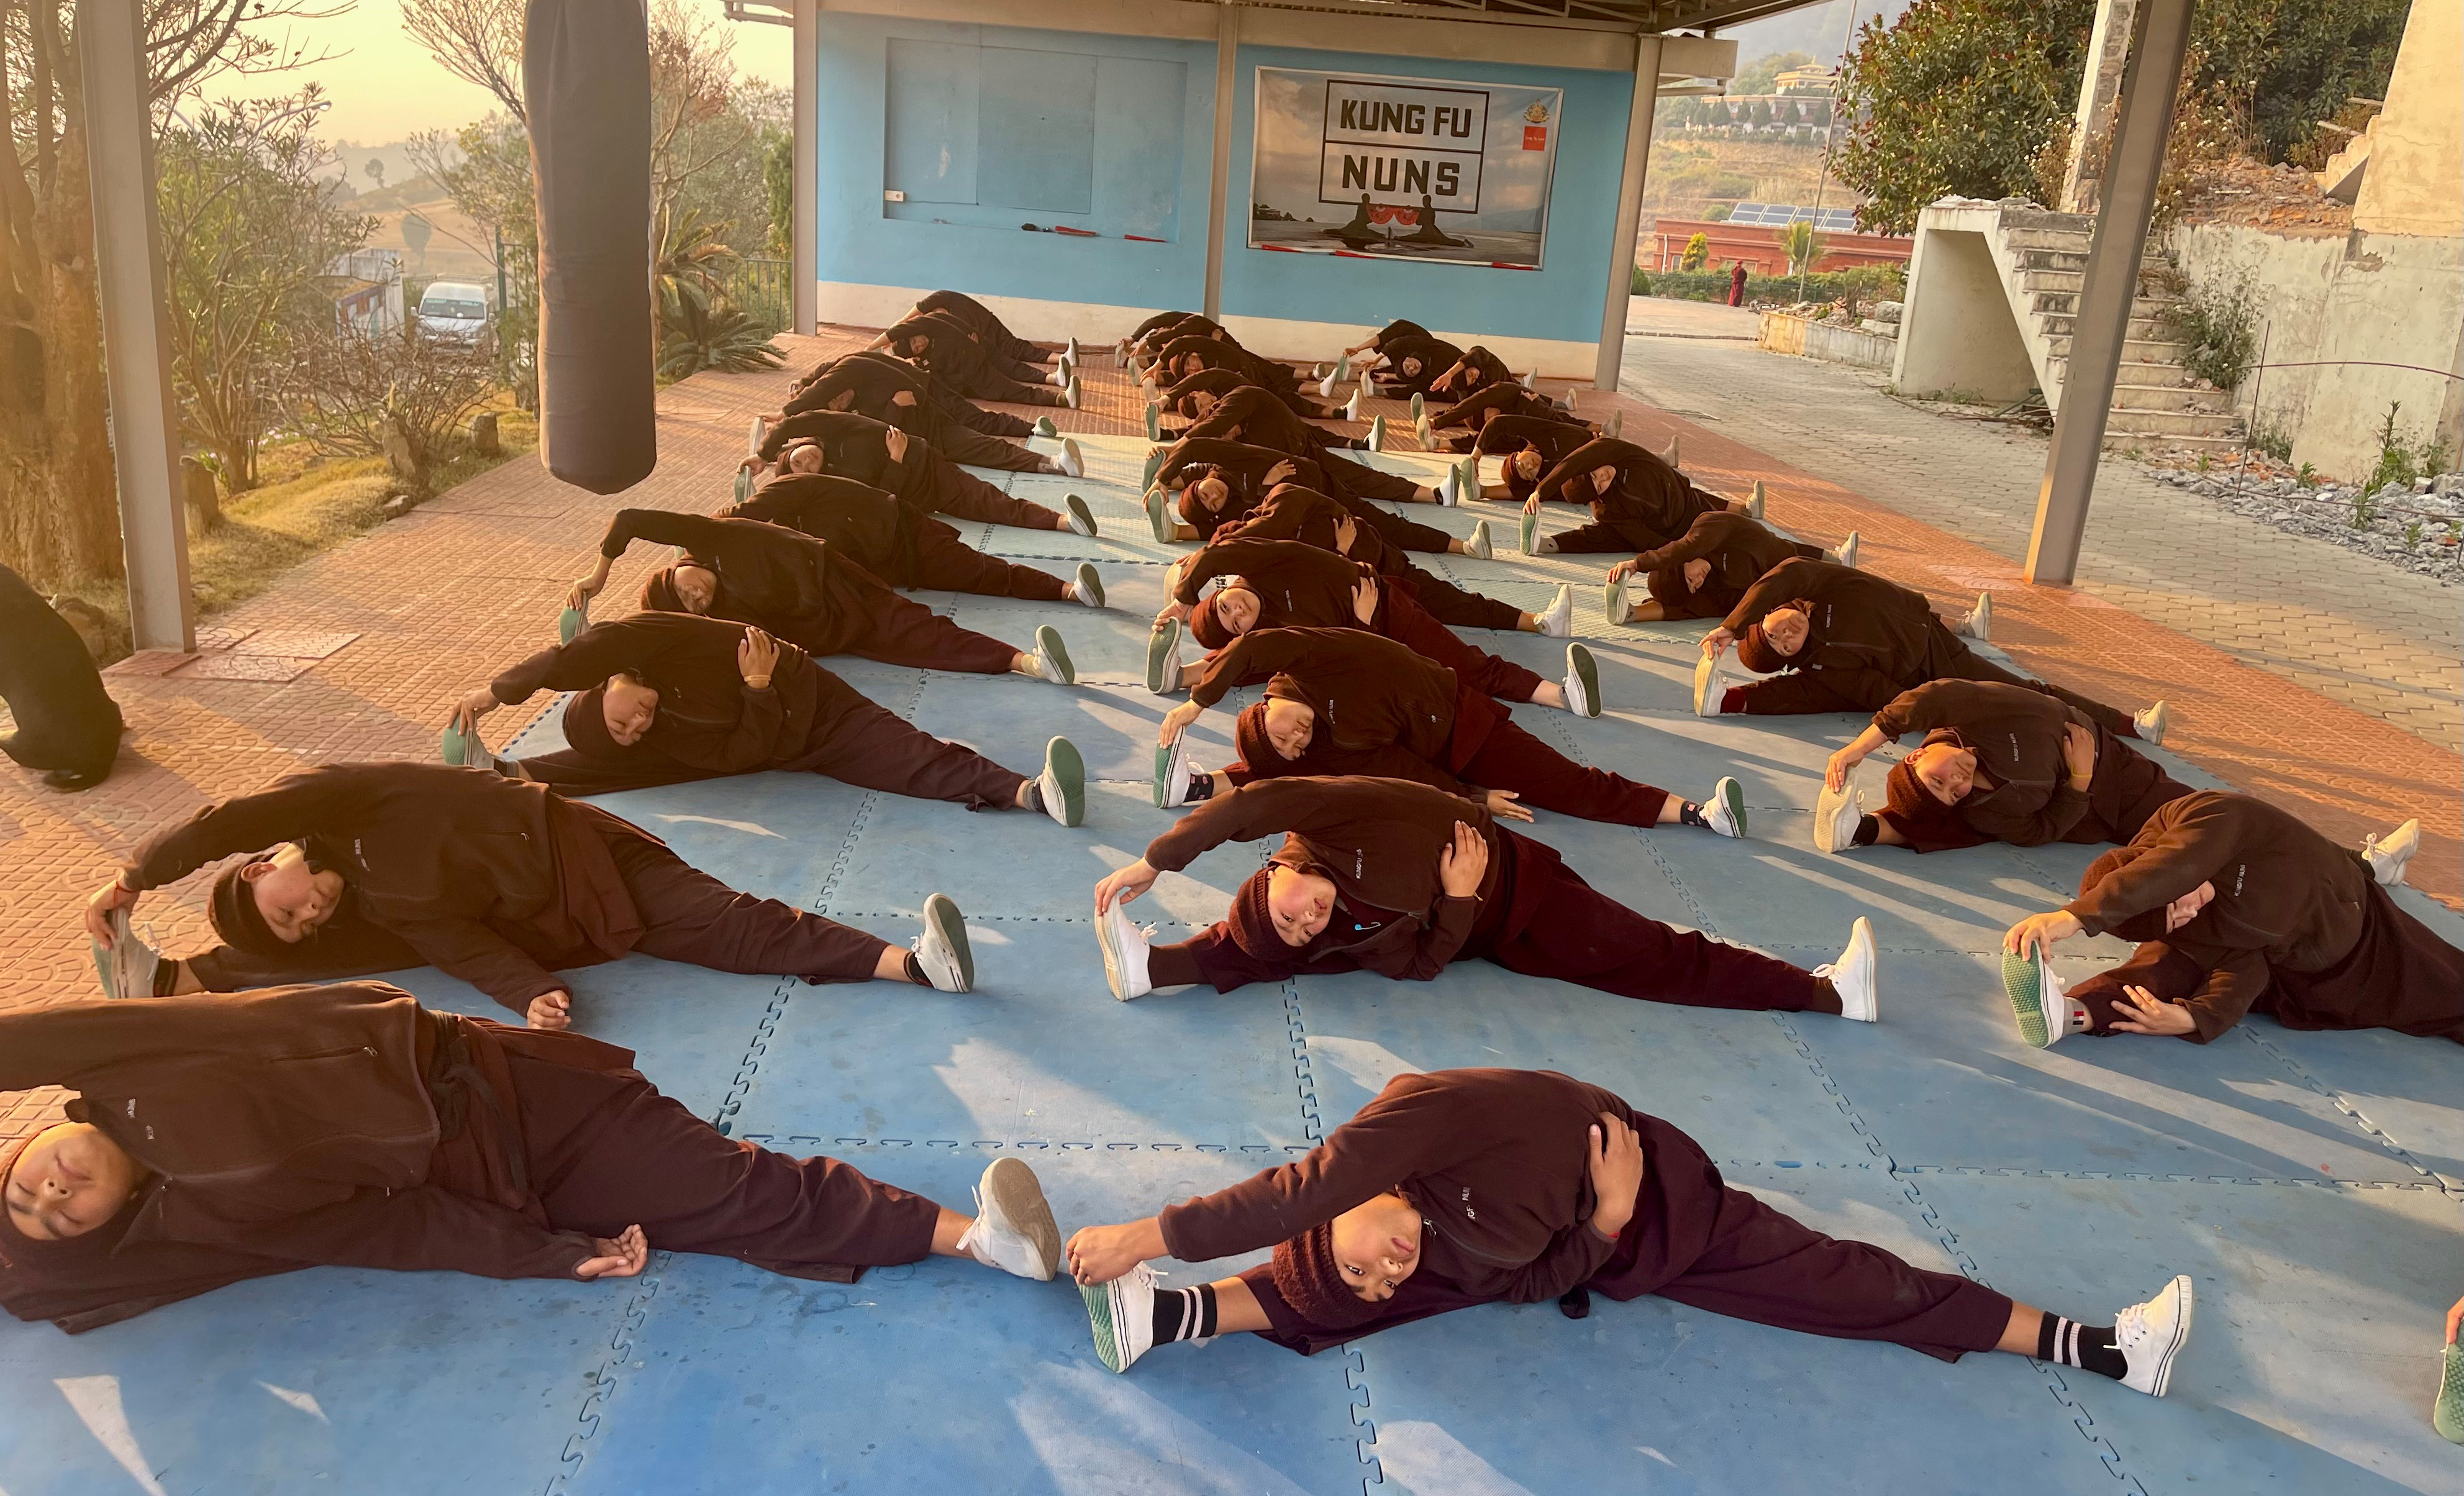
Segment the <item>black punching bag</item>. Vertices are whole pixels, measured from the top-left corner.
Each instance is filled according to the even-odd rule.
[[[656,459],[649,152],[651,101],[646,16],[640,0],[529,0],[524,53],[524,96],[533,158],[539,226],[540,456],[556,478],[598,493],[616,494],[650,474]]]

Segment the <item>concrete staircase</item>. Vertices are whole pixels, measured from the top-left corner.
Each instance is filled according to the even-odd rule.
[[[2047,402],[2057,412],[2072,345],[2073,325],[2095,222],[2090,216],[2050,212],[2021,199],[1992,205],[1998,221],[1985,238]],[[2149,290],[2143,275],[2142,294],[2135,299],[2106,429],[2107,446],[2163,446],[2228,449],[2240,445],[2241,424],[2227,393],[2198,385],[2181,364],[2184,345],[2167,334],[2161,315],[2180,298]],[[2142,267],[2163,263],[2161,253],[2150,251]]]

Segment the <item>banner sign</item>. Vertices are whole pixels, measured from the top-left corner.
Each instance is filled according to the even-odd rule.
[[[1263,68],[1258,70],[1250,244],[1253,249],[1412,259],[1535,270],[1541,263],[1562,91],[1554,89]]]

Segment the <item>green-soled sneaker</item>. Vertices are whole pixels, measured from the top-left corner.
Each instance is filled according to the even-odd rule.
[[[2452,1344],[2444,1347],[2441,1382],[2433,1404],[2432,1417],[2433,1427],[2442,1437],[2453,1442],[2464,1444],[2464,1345]]]
[[[2002,958],[2002,980],[2014,1015],[2019,1037],[2032,1047],[2048,1048],[2058,1043],[2069,1031],[2069,1008],[2058,980],[2047,967],[2040,953],[2034,956],[2005,952]]]

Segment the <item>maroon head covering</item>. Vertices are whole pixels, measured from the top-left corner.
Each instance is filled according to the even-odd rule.
[[[275,935],[254,897],[253,886],[241,876],[246,867],[268,860],[273,853],[269,850],[226,867],[213,881],[209,909],[209,920],[218,937],[227,945],[254,957],[278,957],[294,949]]]
[[[1331,1222],[1323,1222],[1303,1235],[1277,1244],[1270,1268],[1274,1286],[1288,1305],[1315,1329],[1345,1330],[1366,1323],[1379,1314],[1384,1307],[1359,1297],[1351,1290],[1336,1261],[1331,1244]]]
[[[562,717],[562,729],[568,746],[584,757],[602,760],[617,759],[627,751],[614,740],[607,728],[604,709],[605,691],[604,683],[577,693],[567,701]]]
[[[644,583],[641,601],[644,610],[659,612],[689,612],[683,605],[674,585],[675,567],[671,565],[652,573]]]
[[[1243,763],[1254,776],[1303,775],[1324,771],[1310,764],[1317,739],[1313,723],[1311,738],[1297,759],[1287,759],[1279,753],[1266,735],[1265,702],[1262,700],[1243,710],[1235,719],[1235,743]],[[1301,700],[1297,693],[1285,693],[1285,699]]]
[[[1927,734],[1915,752],[1891,769],[1886,778],[1888,811],[1903,829],[1914,827],[1957,832],[1966,825],[1958,816],[1956,804],[1943,803],[1917,776],[1912,765],[1915,755],[1935,746],[1966,747],[1954,730],[1937,729]]]
[[[1758,622],[1749,626],[1737,642],[1736,650],[1740,663],[1759,673],[1772,673],[1787,667],[1790,657],[1782,654],[1771,642],[1762,625]]]
[[[1220,592],[1205,597],[1192,611],[1189,619],[1191,635],[1203,648],[1211,651],[1227,648],[1236,637],[1221,620],[1217,604]]]
[[[1267,897],[1271,867],[1259,869],[1237,890],[1227,914],[1228,931],[1236,946],[1247,955],[1263,960],[1287,957],[1294,948],[1287,945],[1274,928],[1268,908]]]
[[[2160,907],[2107,925],[2106,932],[2134,943],[2145,943],[2163,939],[2167,933],[2165,927],[2166,906]],[[2144,852],[2144,848],[2125,845],[2105,852],[2091,862],[2080,879],[2079,891],[2082,897],[2107,877],[2135,862]]]

